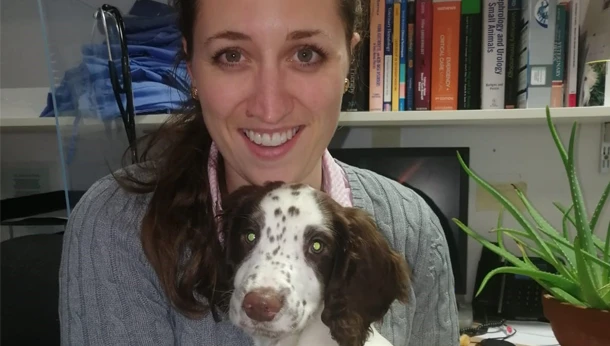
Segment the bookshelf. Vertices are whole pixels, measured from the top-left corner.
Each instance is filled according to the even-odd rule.
[[[432,111],[376,112],[343,112],[338,126],[361,127],[418,126],[490,126],[543,124],[546,122],[545,115],[545,109],[484,110]],[[4,132],[25,132],[54,131],[56,125],[53,117],[41,118],[34,113],[20,112],[13,109],[13,112],[0,114],[0,129]],[[575,121],[582,123],[599,123],[610,122],[610,106],[598,106],[594,107],[554,108],[550,110],[555,123],[571,123]],[[136,118],[137,126],[143,129],[151,129],[160,125],[169,117],[165,114],[158,115],[143,115]],[[69,126],[74,123],[74,118],[69,116],[59,117],[60,126]],[[100,124],[97,120],[84,119],[80,126]]]

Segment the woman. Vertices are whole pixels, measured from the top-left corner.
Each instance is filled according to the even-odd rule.
[[[369,2],[357,0],[175,0],[183,37],[182,58],[186,60],[192,85],[191,98],[183,115],[176,116],[153,136],[142,159],[146,164],[100,180],[92,186],[73,211],[66,232],[60,279],[61,293],[60,299],[61,333],[64,344],[151,345],[249,345],[249,338],[226,319],[216,323],[206,304],[214,288],[198,284],[201,278],[219,276],[214,264],[221,259],[221,248],[214,219],[223,195],[245,184],[259,184],[269,180],[303,182],[325,191],[341,204],[361,207],[372,213],[381,229],[395,248],[403,252],[413,271],[410,304],[392,309],[380,331],[396,346],[417,345],[452,345],[458,343],[457,311],[447,245],[437,218],[430,209],[413,191],[379,175],[334,161],[326,149],[337,126],[348,69],[364,28],[359,8],[369,8]]]

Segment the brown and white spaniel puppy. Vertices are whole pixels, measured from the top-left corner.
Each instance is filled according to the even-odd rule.
[[[409,280],[409,271],[404,257],[392,250],[370,216],[362,209],[342,207],[327,195],[306,185],[275,182],[260,186],[249,186],[241,188],[226,198],[223,204],[223,229],[225,233],[227,261],[233,275],[229,311],[230,321],[250,334],[256,346],[363,346],[385,346],[391,344],[376,331],[371,323],[381,320],[395,300],[407,303]]]

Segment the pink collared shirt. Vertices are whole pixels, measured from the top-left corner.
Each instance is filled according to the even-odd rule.
[[[327,149],[323,155],[322,162],[323,190],[339,204],[345,207],[352,207],[352,195],[348,180],[344,171],[335,161]],[[215,216],[221,211],[220,190],[217,173],[218,153],[218,148],[213,142],[210,149],[208,164],[208,172],[211,195]],[[223,242],[223,235],[219,232],[220,241]]]

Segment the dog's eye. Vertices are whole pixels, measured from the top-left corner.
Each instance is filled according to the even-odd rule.
[[[320,241],[316,240],[312,242],[311,247],[311,251],[314,253],[321,253],[324,248],[324,244]]]
[[[248,243],[253,243],[256,239],[256,233],[252,231],[245,233],[245,238]]]

